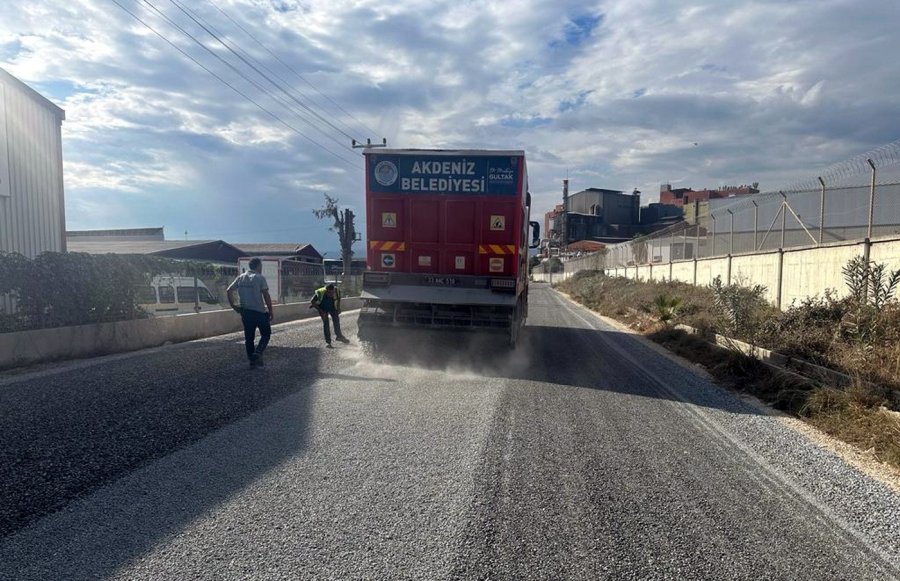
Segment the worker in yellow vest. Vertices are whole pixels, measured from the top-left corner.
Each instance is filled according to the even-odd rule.
[[[323,322],[324,336],[326,343],[326,347],[332,348],[330,327],[328,318],[330,314],[334,327],[335,337],[338,341],[349,344],[349,340],[342,335],[340,327],[339,315],[341,311],[340,306],[341,297],[340,293],[335,284],[330,284],[316,290],[312,298],[310,307],[318,310]]]

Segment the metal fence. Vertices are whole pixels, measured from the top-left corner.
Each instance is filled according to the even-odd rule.
[[[699,215],[691,222],[683,222],[635,240],[611,246],[594,255],[566,260],[566,272],[588,268],[608,268],[751,253],[900,234],[900,140],[863,155],[832,166],[816,178],[795,184],[781,191],[710,200],[707,213]]]

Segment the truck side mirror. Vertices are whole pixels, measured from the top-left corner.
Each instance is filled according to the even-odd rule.
[[[532,228],[532,240],[529,248],[537,248],[540,243],[540,226],[539,222],[531,221],[529,223]]]

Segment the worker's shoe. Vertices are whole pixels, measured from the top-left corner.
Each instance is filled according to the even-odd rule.
[[[343,336],[340,336],[336,337],[337,340],[343,343],[348,344],[350,343],[350,340]]]
[[[263,354],[262,352],[257,352],[254,354],[255,360],[255,365],[261,367],[265,365],[264,361]]]
[[[326,342],[326,347],[329,348],[333,348],[333,346],[331,342]]]

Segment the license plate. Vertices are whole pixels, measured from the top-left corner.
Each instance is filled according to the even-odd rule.
[[[430,276],[425,278],[425,284],[431,285],[442,286],[455,286],[459,284],[459,279],[454,277],[436,277]]]

